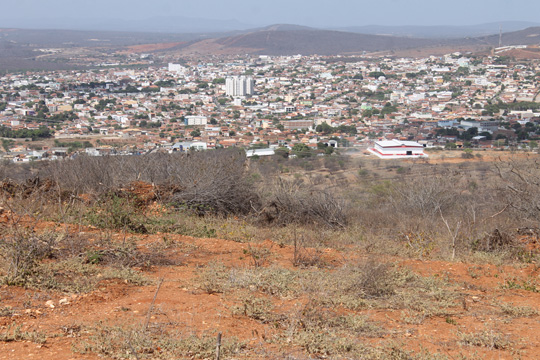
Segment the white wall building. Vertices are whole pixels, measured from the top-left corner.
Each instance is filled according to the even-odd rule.
[[[185,125],[190,125],[195,126],[206,125],[207,123],[207,117],[203,116],[186,116],[184,121]]]
[[[226,82],[226,96],[241,96],[252,95],[254,92],[254,82],[252,77],[240,76],[234,76],[230,77],[227,77]]]
[[[374,142],[374,146],[368,149],[369,152],[383,159],[413,158],[421,158],[429,156],[424,153],[424,146],[416,142],[410,141],[388,140]]]

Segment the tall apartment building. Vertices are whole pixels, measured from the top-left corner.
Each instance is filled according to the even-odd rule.
[[[252,95],[254,92],[254,81],[252,77],[240,76],[234,76],[230,77],[227,77],[226,82],[226,96],[241,96]]]

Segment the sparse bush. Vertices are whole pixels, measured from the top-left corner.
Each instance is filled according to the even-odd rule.
[[[112,359],[122,359],[134,357],[138,359],[162,359],[185,358],[199,358],[204,359],[214,357],[216,338],[207,333],[200,336],[194,335],[188,335],[178,332],[151,331],[132,326],[121,327],[98,324],[94,329],[89,329],[90,335],[88,340],[81,341],[74,346],[75,351],[82,354],[92,353]],[[221,347],[221,355],[226,356],[237,355],[247,346],[235,338],[224,336]]]
[[[481,332],[471,333],[466,333],[458,332],[458,337],[461,344],[465,345],[481,347],[486,347],[490,349],[503,350],[509,348],[512,344],[508,337],[504,336],[497,331],[491,330],[486,330]]]
[[[113,193],[104,196],[92,207],[86,212],[85,217],[90,224],[99,228],[106,229],[126,230],[138,233],[148,233],[139,209],[134,204],[135,200],[128,197],[121,197]]]
[[[503,313],[512,317],[527,317],[536,316],[539,314],[538,310],[533,308],[529,306],[514,306],[513,304],[507,303],[501,303],[499,304],[498,304]]]
[[[53,233],[39,235],[30,230],[19,228],[14,228],[1,234],[0,243],[0,269],[3,282],[10,285],[23,285],[27,282],[29,277],[33,276],[40,261],[48,257],[52,256],[54,248],[58,239],[58,235]]]
[[[348,222],[344,202],[328,191],[311,188],[297,181],[290,181],[278,179],[271,193],[265,201],[265,206],[262,214],[267,222],[278,225],[295,224],[323,224],[327,226],[341,228],[346,226]]]
[[[218,293],[222,293],[226,291],[229,287],[229,270],[224,264],[217,262],[211,262],[204,267],[200,273],[198,277],[198,282],[200,289],[204,291],[209,294]]]
[[[18,341],[31,342],[39,344],[43,344],[46,342],[47,338],[46,334],[42,332],[30,331],[23,331],[21,325],[8,325],[8,326],[4,333],[0,333],[0,342],[9,342]]]
[[[276,314],[272,313],[274,307],[272,303],[269,299],[261,297],[257,297],[250,293],[245,293],[239,298],[240,304],[233,307],[232,312],[235,315],[241,315],[246,316],[264,323],[272,322],[283,318]]]

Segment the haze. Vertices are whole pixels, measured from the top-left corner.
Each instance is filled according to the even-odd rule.
[[[536,0],[455,0],[451,2],[439,0],[387,0],[371,1],[339,0],[333,1],[311,0],[277,0],[265,2],[248,0],[211,0],[203,1],[145,0],[97,0],[93,1],[53,0],[25,0],[11,1],[1,0],[0,27],[52,27],[56,25],[60,28],[87,26],[93,22],[98,26],[102,22],[118,22],[117,27],[121,31],[122,22],[142,20],[159,17],[194,18],[227,21],[230,28],[243,28],[281,23],[286,23],[318,27],[336,27],[370,25],[468,25],[504,21],[524,21],[537,22],[540,11],[540,2]]]

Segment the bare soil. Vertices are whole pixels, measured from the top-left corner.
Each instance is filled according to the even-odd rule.
[[[26,331],[44,332],[47,336],[46,343],[38,344],[28,341],[0,341],[0,359],[98,359],[98,355],[74,353],[73,346],[89,335],[83,329],[101,322],[123,326],[139,325],[145,322],[155,294],[157,279],[163,279],[150,320],[150,326],[166,323],[198,333],[222,332],[224,337],[236,337],[246,342],[249,350],[242,358],[280,358],[285,352],[306,358],[302,350],[292,346],[279,349],[267,340],[278,331],[273,325],[230,313],[236,299],[230,294],[208,294],[200,289],[196,280],[202,266],[218,261],[228,267],[253,268],[252,259],[247,254],[251,246],[268,249],[271,255],[265,266],[292,268],[294,248],[266,241],[257,245],[211,238],[195,238],[173,234],[135,235],[139,245],[162,242],[164,237],[178,245],[183,250],[175,254],[182,265],[157,267],[145,271],[145,275],[156,282],[147,286],[134,286],[118,280],[102,281],[93,292],[80,295],[27,289],[14,286],[0,287],[1,306],[12,308],[12,315],[0,317],[0,333],[19,325]],[[430,353],[440,353],[452,358],[465,357],[509,359],[513,358],[532,359],[540,358],[540,319],[537,312],[530,316],[510,315],[501,312],[497,304],[504,303],[540,311],[540,287],[525,289],[505,287],[509,280],[518,283],[531,280],[540,281],[540,271],[537,265],[502,266],[444,261],[411,260],[390,257],[382,260],[395,262],[421,276],[432,276],[445,279],[461,299],[456,307],[447,310],[447,316],[430,316],[416,321],[404,321],[404,310],[388,309],[360,309],[355,312],[381,324],[386,333],[380,338],[358,339],[371,346],[380,346],[390,341],[401,344],[404,348],[413,351],[426,350]],[[471,346],[460,343],[458,333],[495,332],[510,340],[510,347]],[[341,250],[325,249],[323,255],[330,264],[338,265],[347,261],[372,256],[352,247]],[[286,299],[274,297],[273,301],[277,309],[290,308],[302,303],[302,299]],[[39,223],[40,230],[55,227],[55,223]],[[96,229],[85,229],[84,234],[100,236]],[[118,233],[114,235],[120,242],[124,234]]]

